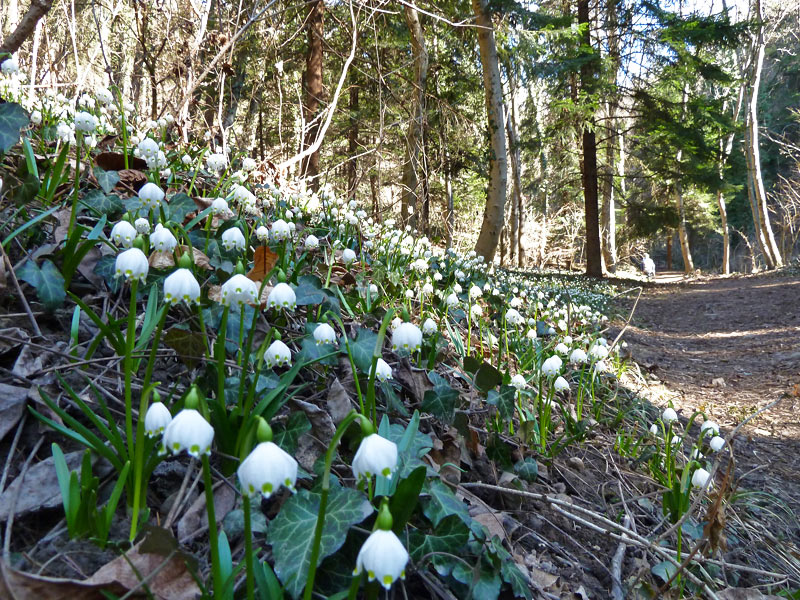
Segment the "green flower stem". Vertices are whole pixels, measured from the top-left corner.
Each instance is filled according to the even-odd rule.
[[[252,600],[254,597],[254,574],[253,559],[252,534],[250,496],[246,492],[243,496],[244,525],[245,547],[246,579],[246,596],[247,600]]]
[[[196,160],[197,160],[194,171],[187,194],[187,195],[191,196],[196,178],[199,172],[200,168],[199,166],[202,162],[203,157],[207,149],[208,148],[203,148],[200,153]]]
[[[224,389],[225,391],[225,363],[226,351],[225,346],[227,329],[227,325],[230,308],[227,304],[224,308],[215,344],[214,357],[217,364],[217,401],[221,406],[225,407]]]
[[[246,342],[243,346],[242,341],[243,334],[242,329],[244,321],[242,312],[240,319],[240,355],[239,359],[240,371],[240,380],[238,394],[237,406],[241,409],[244,396],[245,383],[249,369],[244,367],[248,366],[244,363],[251,354],[252,347],[259,311],[254,307],[253,315]],[[257,384],[258,378],[260,371],[260,363],[259,368],[255,372],[251,388],[254,389]],[[250,390],[248,390],[248,400],[250,395]]]
[[[365,415],[364,401],[358,378],[358,374],[351,350],[347,333],[343,322],[339,316],[331,312],[327,313],[338,323],[341,328],[351,368],[353,374],[354,382],[359,402],[361,413]],[[373,365],[378,361],[373,356],[373,358]],[[374,384],[374,377],[371,379]],[[374,367],[370,371],[374,371]]]
[[[386,332],[395,314],[395,309],[389,309],[384,317],[383,321],[379,330],[373,355],[369,377],[367,395],[367,408],[374,424],[377,422],[377,415],[375,397],[375,382],[378,359],[382,356],[382,348]]]
[[[224,598],[223,589],[223,582],[221,580],[221,569],[219,553],[218,534],[215,513],[213,489],[208,456],[204,454],[202,457],[202,463],[208,520],[209,532],[209,539],[212,563],[213,598]]]
[[[196,306],[201,331],[204,343],[204,355],[207,360],[210,356],[211,350],[209,344],[205,322],[203,314],[203,310],[199,303]]]
[[[351,423],[361,416],[352,409],[337,428],[326,453],[322,483],[320,503],[314,534],[307,580],[304,592],[304,600],[311,600],[320,548],[321,539],[327,506],[328,495],[330,487],[330,475],[333,458],[340,440]]]
[[[356,600],[362,577],[362,574],[359,574],[352,577],[351,583],[348,594],[348,600]]]
[[[130,300],[126,336],[125,355],[123,359],[126,432],[128,448],[128,458],[132,458],[134,454],[134,443],[132,404],[132,357],[134,349],[136,336],[136,325],[137,299],[138,279],[133,279],[130,289]]]
[[[124,105],[121,92],[117,86],[116,90],[117,94],[117,100],[120,113],[121,123],[121,131],[123,146],[123,154],[124,168],[129,169],[128,152],[127,154],[128,146],[128,137],[127,122],[126,122]]]
[[[78,132],[80,134],[75,136],[76,142],[76,164],[75,169],[74,192],[73,201],[71,209],[69,225],[69,232],[72,232],[75,224],[79,199],[79,195],[81,171],[81,145],[82,135]]]

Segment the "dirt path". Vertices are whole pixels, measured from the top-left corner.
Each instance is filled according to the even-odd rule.
[[[759,409],[780,398],[777,405],[746,425],[734,443],[738,478],[746,474],[740,485],[751,490],[765,491],[783,498],[800,517],[800,276],[767,275],[733,278],[713,278],[687,283],[675,283],[672,274],[665,274],[643,293],[631,325],[624,335],[633,357],[653,383],[650,390],[657,404],[664,407],[669,400],[687,418],[700,407],[720,424],[725,434]]]

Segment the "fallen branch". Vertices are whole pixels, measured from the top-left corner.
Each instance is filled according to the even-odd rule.
[[[19,23],[14,31],[7,36],[0,47],[0,57],[4,54],[13,54],[19,49],[35,29],[37,24],[42,17],[49,12],[53,0],[32,0],[30,7]]]

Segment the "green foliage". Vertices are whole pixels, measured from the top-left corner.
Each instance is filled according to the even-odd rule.
[[[27,260],[19,269],[17,273],[18,277],[36,289],[38,299],[47,311],[52,312],[62,306],[66,296],[65,287],[65,280],[60,270],[49,260],[44,260],[40,268],[33,260]]]
[[[28,125],[29,121],[27,113],[19,104],[11,102],[0,103],[0,154],[8,152],[19,140],[21,130]]]

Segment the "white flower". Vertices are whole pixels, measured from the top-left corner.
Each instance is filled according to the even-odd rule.
[[[412,323],[405,322],[399,325],[392,333],[392,349],[396,351],[401,348],[411,352],[417,351],[421,347],[422,341],[422,333],[418,327]]]
[[[586,352],[581,349],[575,349],[570,356],[570,362],[574,364],[581,364],[587,362],[587,356]]]
[[[245,239],[242,230],[237,227],[231,227],[222,233],[222,244],[225,249],[229,251],[234,250],[243,250],[245,245]]]
[[[247,157],[243,159],[242,166],[243,170],[249,172],[255,169],[257,165],[256,161],[253,158]]]
[[[113,100],[113,96],[110,91],[106,88],[98,88],[95,92],[95,96],[101,103],[106,104],[110,104]]]
[[[312,234],[307,236],[305,240],[305,247],[310,250],[313,250],[319,247],[319,239]]]
[[[381,358],[379,358],[376,363],[376,371],[375,376],[378,381],[383,382],[387,380],[392,378],[392,368]]]
[[[531,328],[527,331],[526,336],[529,340],[533,340],[537,339],[537,333],[535,328]]]
[[[15,57],[10,57],[0,63],[0,70],[4,74],[9,75],[13,74],[18,73],[19,69],[19,65]]]
[[[506,313],[505,317],[508,324],[512,326],[518,326],[524,324],[525,321],[521,314],[514,308],[510,308]]]
[[[156,209],[159,207],[165,196],[164,191],[157,185],[151,182],[146,182],[138,192],[139,198],[144,206],[151,209]]]
[[[377,296],[379,293],[379,289],[377,285],[375,284],[370,284],[368,289],[369,289],[370,294],[373,296]]]
[[[519,374],[515,374],[511,379],[511,385],[520,390],[524,389],[527,385],[526,379],[523,375]]]
[[[482,291],[480,287],[474,285],[470,288],[469,293],[469,298],[474,299],[482,296]]]
[[[390,478],[397,465],[398,451],[395,443],[374,433],[362,440],[353,460],[352,465],[353,472],[358,480],[367,479],[379,474]]]
[[[657,436],[659,432],[659,428],[657,424],[653,423],[649,429],[649,433],[654,436]]]
[[[62,122],[57,125],[56,133],[59,139],[63,142],[67,143],[73,140],[73,135],[71,127],[67,124]]]
[[[438,328],[436,321],[429,317],[423,322],[422,329],[424,335],[428,336],[432,335],[437,332]]]
[[[239,307],[245,304],[254,304],[257,298],[258,290],[256,283],[242,274],[235,274],[221,286],[221,301],[222,305]]]
[[[115,224],[111,231],[110,236],[115,245],[124,247],[125,248],[130,248],[137,234],[135,227],[128,222],[123,220]]]
[[[39,125],[42,121],[42,114],[39,110],[35,110],[31,113],[30,118],[31,122],[35,125]]]
[[[284,308],[290,310],[294,310],[296,307],[296,295],[291,286],[284,282],[280,282],[273,288],[268,297],[267,302],[267,306],[270,308]]]
[[[185,268],[179,268],[167,277],[164,281],[164,291],[165,301],[170,304],[176,304],[183,301],[189,304],[197,302],[201,292],[199,284],[190,270]]]
[[[425,296],[431,294],[433,291],[433,287],[431,283],[427,282],[426,282],[423,286],[421,290],[421,295]]]
[[[396,331],[400,326],[403,322],[401,318],[399,316],[393,318],[390,325],[392,332]]]
[[[223,170],[227,164],[227,157],[225,154],[216,153],[206,156],[206,162],[209,170],[218,172]]]
[[[599,343],[595,343],[590,347],[589,351],[589,355],[593,360],[600,361],[604,360],[609,354],[607,347]]]
[[[134,222],[134,226],[138,234],[149,234],[151,229],[150,228],[150,224],[149,220],[143,217],[139,217]]]
[[[313,335],[317,345],[326,344],[332,344],[336,342],[336,333],[332,326],[327,323],[321,323],[314,329]]]
[[[275,340],[268,348],[265,354],[265,358],[268,367],[279,366],[291,366],[291,351],[281,340]]]
[[[291,229],[288,223],[281,219],[279,219],[273,223],[271,229],[272,238],[276,241],[282,241],[288,239],[291,235]]]
[[[701,426],[701,438],[709,435],[713,436],[719,434],[719,425],[713,421],[709,420],[704,422]]]
[[[568,391],[570,388],[569,384],[565,378],[560,376],[554,381],[554,388],[556,392]]]
[[[260,242],[264,243],[268,240],[269,236],[269,230],[266,226],[262,225],[257,228],[255,233],[257,238]]]
[[[562,361],[560,357],[555,354],[544,361],[542,365],[542,373],[547,376],[554,376],[559,374],[562,366]]]
[[[150,236],[150,243],[155,250],[162,252],[172,252],[177,245],[177,240],[170,230],[164,227],[160,222]]]
[[[723,448],[725,444],[725,441],[723,437],[717,435],[712,438],[709,443],[710,446],[713,451],[717,452]]]
[[[399,538],[390,530],[378,529],[371,533],[361,548],[357,557],[356,566],[353,574],[358,575],[365,570],[369,581],[377,579],[387,591],[398,578],[405,579],[405,568],[408,561],[409,555]]]
[[[408,298],[409,300],[414,298],[414,292],[411,290],[406,290],[404,294],[407,300]]]
[[[141,157],[147,160],[157,157],[158,153],[160,150],[159,144],[154,140],[150,138],[145,138],[138,143],[137,148]]]
[[[710,478],[710,473],[706,469],[702,468],[697,468],[694,472],[692,476],[692,483],[693,487],[698,488],[704,488],[709,480]]]
[[[189,166],[192,162],[192,157],[187,154],[185,154],[181,157],[181,161],[184,165]]]
[[[149,269],[148,260],[146,256],[140,249],[134,247],[121,252],[117,257],[115,263],[115,277],[124,276],[126,280],[135,280],[146,281]]]
[[[681,444],[682,440],[680,436],[676,435],[674,435],[671,440],[671,445],[675,445],[676,446]]]
[[[223,198],[218,197],[213,200],[210,207],[213,215],[225,215],[229,210],[229,206],[227,200]]]
[[[94,132],[97,126],[97,119],[90,113],[82,111],[75,114],[75,127],[76,131],[86,133]]]
[[[676,412],[673,408],[669,407],[663,411],[661,418],[663,422],[668,425],[672,422],[677,420],[678,416]]]
[[[145,432],[148,437],[155,437],[163,432],[172,420],[172,416],[168,408],[162,402],[155,402],[149,406],[145,416]]]
[[[185,449],[192,457],[199,458],[203,454],[209,455],[214,436],[214,429],[196,409],[182,409],[166,427],[164,434],[164,445],[175,455]]]
[[[345,248],[342,254],[342,261],[347,265],[349,265],[355,261],[357,257],[355,252],[349,248]]]
[[[236,185],[233,190],[233,199],[242,204],[256,204],[256,199],[255,195],[242,185]]]
[[[458,294],[452,293],[447,296],[447,297],[445,301],[448,308],[452,308],[458,305],[459,303],[459,299],[457,295]]]
[[[243,493],[250,495],[261,493],[264,498],[269,498],[271,494],[279,489],[282,485],[294,493],[298,466],[296,460],[273,442],[260,442],[242,462],[237,470],[237,474]]]
[[[473,319],[474,318],[480,318],[483,314],[483,310],[481,306],[477,304],[475,304],[470,307],[470,313]]]

